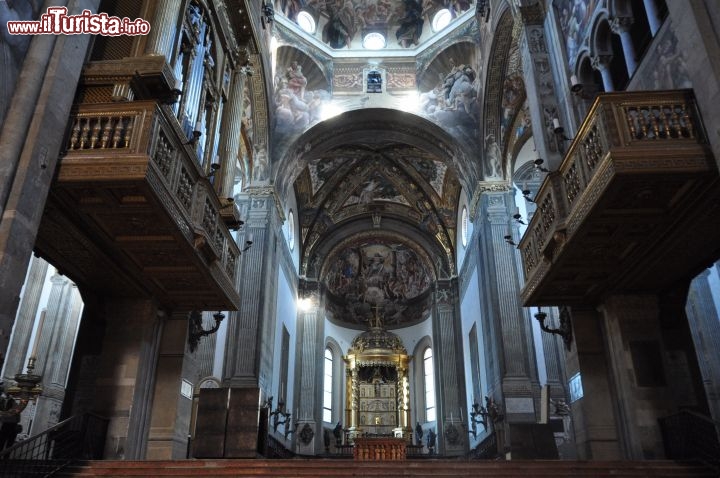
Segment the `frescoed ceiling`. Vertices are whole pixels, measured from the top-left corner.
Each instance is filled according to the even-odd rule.
[[[441,0],[279,0],[275,2],[275,11],[292,22],[302,24],[301,12],[313,21],[316,27],[314,32],[305,32],[306,35],[316,37],[333,49],[363,49],[363,36],[369,32],[380,32],[387,40],[387,47],[403,49],[421,45],[434,34],[433,21],[441,10],[451,24],[461,15],[474,7],[474,2],[463,0],[454,0],[450,2]]]
[[[348,326],[362,328],[372,315],[381,314],[388,327],[394,328],[416,323],[428,315],[428,288],[440,271],[447,272],[446,257],[453,255],[456,224],[456,206],[460,190],[459,182],[455,173],[442,159],[415,146],[393,142],[380,144],[339,146],[310,161],[295,182],[301,228],[302,248],[308,277],[318,277],[327,289],[326,306],[331,319]],[[335,241],[328,247],[328,238],[341,237],[343,242]],[[419,245],[419,236],[425,237],[425,246]]]

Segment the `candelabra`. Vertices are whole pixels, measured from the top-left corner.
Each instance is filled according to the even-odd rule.
[[[543,312],[539,306],[538,311],[534,316],[539,323],[541,329],[546,332],[551,334],[558,335],[562,337],[567,348],[569,349],[572,341],[572,326],[570,318],[569,310],[565,307],[560,310],[559,327],[555,328],[548,327],[545,322],[547,318],[547,313]]]
[[[215,324],[212,328],[207,330],[203,329],[202,318],[202,313],[198,311],[191,311],[189,315],[189,329],[188,340],[191,353],[195,351],[199,343],[200,337],[207,336],[214,334],[219,328],[222,321],[226,316],[220,311],[212,315],[215,320]]]
[[[292,429],[291,414],[290,412],[285,411],[285,402],[281,397],[278,401],[277,408],[269,413],[269,416],[272,417],[272,422],[274,431],[277,432],[278,427],[283,424],[284,428],[284,434],[286,441],[290,434],[294,433],[297,426],[297,421],[295,425],[295,429]],[[269,397],[266,406],[268,409],[272,409],[272,405],[273,397]]]
[[[469,432],[475,439],[477,436],[477,424],[482,424],[485,432],[488,430],[488,426],[502,420],[504,416],[500,414],[498,404],[491,398],[487,396],[485,398],[486,406],[481,406],[476,400],[473,404],[469,414],[471,428]]]
[[[18,417],[27,406],[30,401],[35,402],[42,391],[40,384],[42,377],[34,373],[36,357],[32,355],[28,360],[27,369],[25,373],[19,373],[14,376],[15,384],[10,387],[2,401],[2,407],[0,407],[0,421],[12,417]]]

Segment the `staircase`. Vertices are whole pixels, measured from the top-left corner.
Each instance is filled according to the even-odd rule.
[[[377,476],[385,478],[406,477],[474,477],[551,477],[555,478],[570,477],[713,477],[718,478],[718,473],[700,465],[668,461],[519,461],[478,461],[430,459],[389,462],[362,462],[339,459],[303,459],[281,460],[238,459],[234,460],[135,461],[91,461],[65,469],[62,473],[54,476],[71,477],[161,477],[166,476],[175,478],[198,477],[365,477]]]

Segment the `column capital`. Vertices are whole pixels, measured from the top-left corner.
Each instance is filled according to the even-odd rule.
[[[621,17],[615,17],[610,20],[610,28],[614,33],[619,34],[629,32],[630,28],[634,22],[634,18],[631,16],[623,16]]]
[[[604,70],[608,68],[613,55],[607,54],[603,55],[598,55],[591,57],[591,64],[592,68],[600,71]]]
[[[512,188],[510,182],[505,180],[500,181],[479,181],[472,196],[469,209],[470,217],[474,222],[477,216],[476,216],[480,199],[483,194],[496,193],[504,193],[509,192]]]

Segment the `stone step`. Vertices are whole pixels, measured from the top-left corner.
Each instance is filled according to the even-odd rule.
[[[410,460],[395,462],[360,462],[349,460],[298,459],[292,460],[257,460],[240,459],[232,460],[133,461],[94,461],[74,466],[57,476],[72,477],[158,477],[171,476],[175,478],[244,476],[265,477],[352,477],[375,476],[386,478],[402,478],[446,477],[450,478],[477,477],[527,478],[532,477],[574,478],[585,477],[599,478],[604,477],[622,478],[653,477],[718,477],[717,473],[702,466],[665,461],[614,461],[610,462],[592,461],[477,461],[455,460]]]

